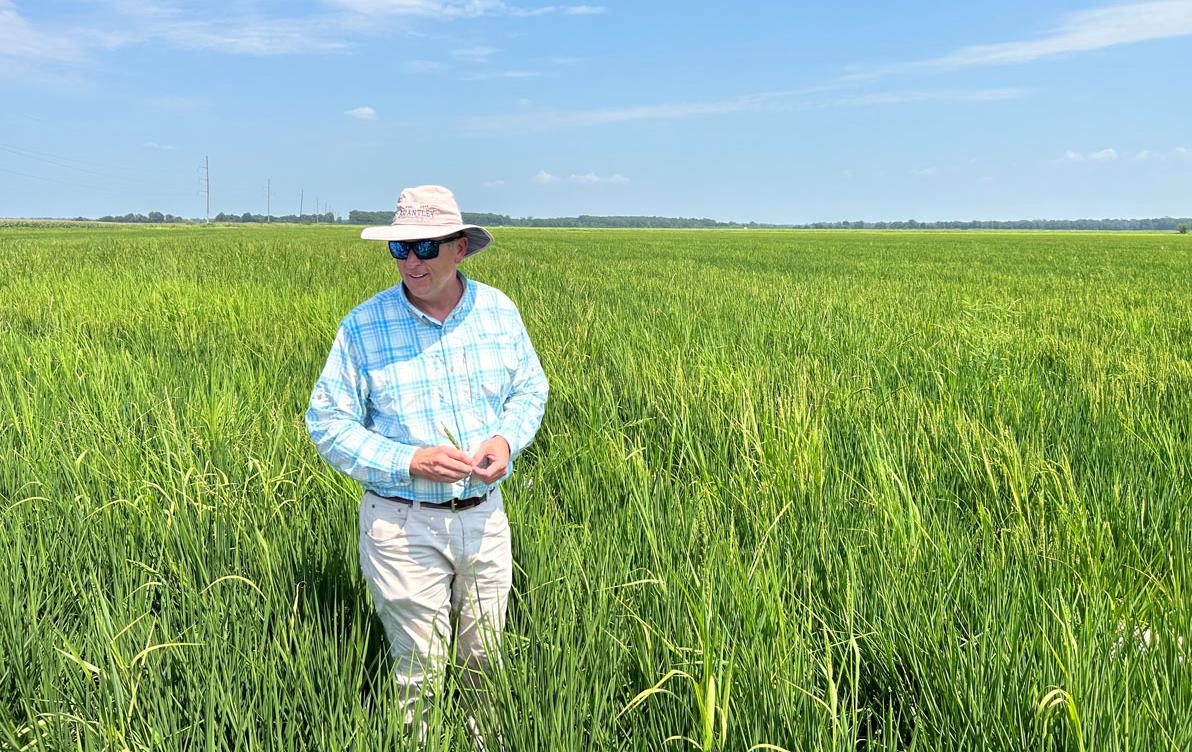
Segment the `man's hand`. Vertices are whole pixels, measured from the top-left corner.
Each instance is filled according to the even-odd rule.
[[[415,451],[410,464],[410,475],[438,482],[452,483],[465,477],[473,471],[472,459],[464,452],[449,446],[421,447]]]
[[[481,443],[471,459],[473,476],[487,484],[491,484],[505,475],[508,468],[510,457],[510,446],[504,437],[497,435]]]

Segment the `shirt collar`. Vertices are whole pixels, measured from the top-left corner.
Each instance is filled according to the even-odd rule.
[[[410,301],[406,293],[404,282],[400,282],[396,289],[396,293],[401,302],[406,308],[409,314],[420,320],[436,325],[446,326],[453,321],[461,319],[470,311],[474,304],[476,296],[476,286],[458,269],[456,273],[463,283],[464,291],[459,301],[444,322],[440,322],[419,309]]]

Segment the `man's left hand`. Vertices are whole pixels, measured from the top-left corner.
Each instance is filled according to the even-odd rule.
[[[506,439],[500,435],[496,435],[480,444],[472,458],[473,476],[486,484],[490,484],[503,477],[507,472],[511,452],[510,447]]]

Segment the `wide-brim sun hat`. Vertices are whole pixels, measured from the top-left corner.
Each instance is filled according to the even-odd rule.
[[[361,238],[367,240],[413,240],[437,238],[462,232],[468,237],[467,257],[481,251],[493,241],[492,235],[483,227],[463,223],[460,210],[452,192],[445,187],[434,185],[424,185],[403,190],[398,198],[395,215],[390,225],[367,227],[362,230]]]

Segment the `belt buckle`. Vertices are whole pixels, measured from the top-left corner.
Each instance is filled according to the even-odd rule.
[[[458,500],[454,497],[452,497],[449,502],[450,507],[449,507],[452,512],[457,512],[457,502]]]

